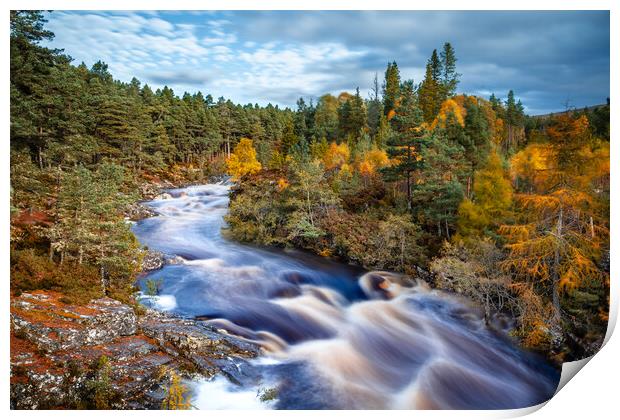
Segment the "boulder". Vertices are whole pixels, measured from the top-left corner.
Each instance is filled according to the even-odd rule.
[[[138,221],[147,218],[156,216],[157,214],[155,211],[144,205],[140,203],[133,203],[129,205],[125,211],[125,217],[132,221]]]
[[[164,254],[158,251],[153,251],[149,250],[144,257],[142,261],[142,271],[151,271],[159,269],[163,267],[165,261]]]
[[[174,197],[170,194],[166,192],[164,192],[154,197],[154,200],[165,200],[173,198]]]

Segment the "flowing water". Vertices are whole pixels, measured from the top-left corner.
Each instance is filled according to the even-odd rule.
[[[517,348],[504,334],[487,329],[478,311],[459,298],[390,273],[365,272],[358,268],[299,252],[258,248],[233,242],[221,235],[228,204],[229,186],[212,184],[168,191],[172,198],[147,202],[159,215],[138,222],[133,229],[141,243],[171,256],[178,256],[179,264],[167,265],[147,276],[162,281],[159,297],[144,302],[182,316],[194,317],[262,346],[264,357],[238,364],[234,384],[222,376],[196,383],[194,402],[199,408],[368,409],[406,408],[489,409],[528,407],[547,400],[552,396],[559,380],[559,374],[541,359]],[[256,393],[276,388],[277,399],[262,403]],[[144,288],[146,277],[139,282]]]

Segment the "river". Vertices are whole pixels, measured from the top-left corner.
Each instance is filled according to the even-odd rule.
[[[230,241],[221,234],[228,205],[229,185],[211,184],[168,191],[172,197],[145,203],[159,214],[136,223],[132,229],[142,244],[180,259],[181,264],[167,265],[139,281],[143,289],[147,278],[161,280],[159,297],[143,299],[146,304],[187,317],[194,317],[262,346],[264,356],[239,365],[235,384],[222,376],[194,383],[193,404],[202,409],[276,408],[285,409],[499,409],[527,407],[546,401],[554,394],[560,374],[540,358],[517,347],[504,334],[486,328],[479,312],[461,298],[387,273],[366,273],[361,269],[297,251],[263,249]],[[263,402],[256,395],[274,388],[276,399]]]

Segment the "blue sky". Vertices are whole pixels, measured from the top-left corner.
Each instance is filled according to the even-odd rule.
[[[358,85],[362,94],[367,94],[376,71],[381,79],[388,61],[397,60],[403,78],[413,78],[416,83],[423,77],[425,63],[434,48],[440,49],[446,40],[454,45],[458,58],[457,69],[462,75],[458,91],[487,97],[493,92],[504,98],[510,88],[522,99],[528,113],[535,114],[564,109],[566,102],[575,107],[604,103],[609,94],[609,13],[605,11],[459,12],[398,11],[394,12],[358,11],[237,11],[199,12],[55,11],[47,15],[49,28],[57,35],[51,46],[64,49],[78,64],[83,61],[89,66],[100,59],[106,62],[115,78],[128,82],[133,76],[155,88],[169,85],[178,94],[200,91],[242,103],[276,104],[294,107],[297,97],[316,98],[325,93],[353,92]]]

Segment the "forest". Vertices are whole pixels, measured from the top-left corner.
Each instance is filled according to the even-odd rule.
[[[545,116],[528,116],[514,91],[484,98],[460,93],[456,51],[448,41],[430,54],[422,81],[403,80],[396,60],[374,79],[369,97],[363,97],[355,86],[337,96],[327,93],[315,100],[300,98],[295,110],[272,105],[242,104],[200,93],[179,95],[167,87],[155,90],[135,78],[128,83],[116,80],[101,60],[89,68],[84,63],[77,65],[61,50],[46,48],[42,43],[53,38],[40,11],[11,11],[10,59],[11,151],[11,293],[40,289],[63,291],[69,300],[81,302],[104,295],[131,302],[144,252],[124,218],[126,207],[140,199],[140,185],[155,180],[169,180],[176,185],[198,184],[228,173],[234,181],[225,235],[238,241],[285,248],[297,248],[373,270],[386,270],[413,275],[423,273],[434,287],[463,295],[480,305],[489,321],[494,313],[508,313],[515,319],[514,338],[526,347],[542,353],[557,363],[587,356],[598,350],[606,329],[609,304],[609,105]]]

